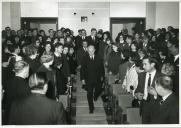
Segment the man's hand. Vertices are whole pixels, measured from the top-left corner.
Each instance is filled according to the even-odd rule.
[[[148,88],[148,93],[154,96],[157,96],[157,92],[156,92],[155,88],[151,87]]]
[[[56,67],[60,69],[62,66],[62,64],[61,64],[58,66]]]
[[[137,92],[139,93],[135,93],[135,96],[139,99],[137,100],[142,100],[144,95],[143,93]]]

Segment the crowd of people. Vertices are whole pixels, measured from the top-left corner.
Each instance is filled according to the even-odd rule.
[[[2,86],[3,98],[2,100],[4,113],[4,124],[66,124],[66,116],[64,108],[61,101],[57,102],[59,95],[65,95],[71,79],[76,81],[75,76],[79,70],[82,83],[82,88],[87,91],[87,97],[89,106],[90,114],[94,112],[94,103],[102,93],[102,84],[106,75],[113,75],[115,84],[119,84],[123,88],[129,93],[138,101],[143,124],[156,123],[178,123],[179,79],[179,31],[171,26],[167,28],[158,28],[157,30],[149,29],[141,33],[134,32],[131,36],[126,28],[122,29],[114,42],[109,31],[97,30],[94,28],[91,29],[91,33],[88,37],[85,29],[78,30],[78,35],[74,37],[74,32],[68,28],[61,28],[56,31],[49,29],[47,36],[44,30],[32,29],[21,29],[16,31],[7,26],[2,32]]]

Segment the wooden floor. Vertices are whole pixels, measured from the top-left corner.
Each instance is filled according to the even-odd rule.
[[[107,124],[106,115],[103,107],[103,103],[101,98],[100,96],[96,102],[94,102],[95,109],[93,114],[89,114],[89,110],[87,98],[87,92],[81,88],[82,86],[82,84],[81,84],[79,75],[76,76],[77,82],[75,83],[76,91],[76,124],[79,125],[94,124],[98,125],[96,124]]]

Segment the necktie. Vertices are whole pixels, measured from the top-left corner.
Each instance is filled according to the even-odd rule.
[[[149,74],[148,83],[148,89],[151,85],[151,74]],[[150,101],[150,94],[148,94],[147,99],[147,101]]]
[[[151,85],[151,74],[149,74],[148,83],[148,87],[152,86]]]
[[[160,101],[159,100],[160,105],[162,105],[164,101],[162,97]]]

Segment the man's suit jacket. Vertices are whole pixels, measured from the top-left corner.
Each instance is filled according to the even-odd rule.
[[[87,53],[88,55],[88,52],[83,49],[83,47],[79,49],[78,48],[77,55],[77,64],[80,65],[81,65],[83,58]]]
[[[57,102],[54,100],[48,99],[45,95],[32,93],[28,98],[18,101],[14,102],[11,108],[9,123],[9,124],[14,125],[41,125],[60,124],[65,124],[66,122],[65,114],[64,112],[64,108],[61,102]]]
[[[79,35],[75,37],[75,43],[76,47],[75,45],[76,50],[77,50],[82,47],[82,40],[83,42],[81,35],[80,37]]]
[[[168,97],[167,98],[162,104],[161,103],[158,109],[158,115],[154,117],[154,121],[153,119],[152,124],[178,124],[179,122],[179,106],[178,101],[174,94],[173,93]]]
[[[82,62],[81,69],[81,80],[85,80],[86,84],[90,85],[88,84],[92,82],[94,83],[98,83],[101,82],[101,77],[104,77],[104,68],[103,63],[99,56],[97,55],[94,56],[94,60],[91,60],[89,55],[87,53],[86,57],[85,55],[83,59],[84,61]]]
[[[86,39],[88,43],[88,45],[92,45],[95,46],[96,50],[97,52],[99,48],[98,38],[95,36],[95,40],[94,42],[91,36],[87,36]]]

